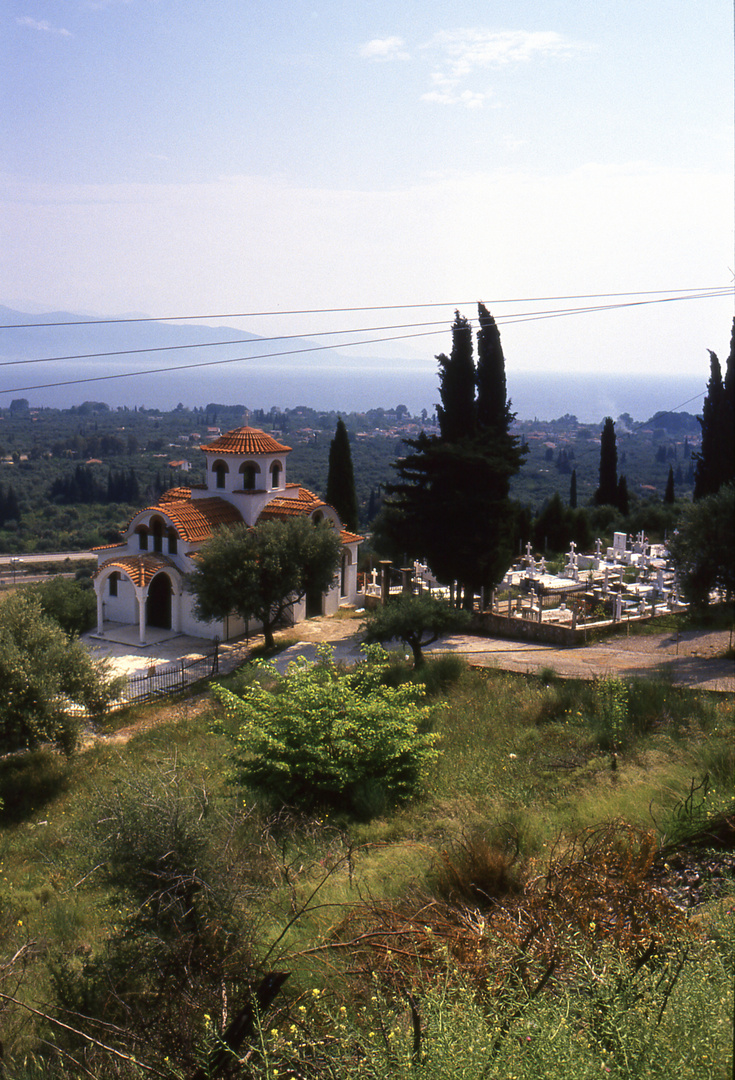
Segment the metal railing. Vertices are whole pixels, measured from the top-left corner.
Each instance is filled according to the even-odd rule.
[[[151,666],[147,672],[131,676],[123,684],[114,701],[110,703],[109,711],[116,711],[131,705],[144,703],[156,700],[182,692],[194,684],[217,675],[219,671],[219,646],[215,644],[214,652],[189,659],[183,659],[165,667]]]

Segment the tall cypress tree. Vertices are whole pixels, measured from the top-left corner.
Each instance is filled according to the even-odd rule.
[[[732,482],[735,478],[735,320],[734,318],[729,352],[723,384],[723,396],[719,426],[720,434],[719,438],[721,463],[720,480],[720,485]]]
[[[475,370],[473,358],[472,330],[469,322],[456,311],[452,331],[452,349],[449,358],[444,354],[438,355],[441,404],[437,408],[441,437],[445,442],[456,442],[472,432],[474,427]]]
[[[477,336],[478,354],[476,377],[477,401],[476,413],[478,430],[484,431],[491,430],[499,431],[507,428],[511,419],[507,393],[504,356],[499,333],[495,320],[483,304],[478,304],[479,331]]]
[[[571,509],[577,509],[577,488],[576,469],[574,469],[571,475],[570,486],[569,505]]]
[[[664,503],[670,505],[674,503],[675,499],[674,476],[673,466],[670,466],[664,497]]]
[[[357,530],[359,516],[349,438],[345,424],[340,416],[337,423],[335,435],[330,444],[326,500],[338,513],[343,526],[353,532]]]
[[[695,482],[693,497],[695,501],[708,495],[716,493],[720,485],[719,480],[720,465],[719,460],[720,425],[723,408],[723,385],[720,362],[716,354],[709,349],[710,361],[710,376],[704,401],[702,417],[698,417],[701,428],[702,435],[700,452],[696,455]]]
[[[595,502],[599,505],[618,505],[617,449],[614,422],[611,417],[607,417],[604,422],[600,445],[600,467],[599,471],[600,483],[595,495]]]
[[[396,549],[416,558],[425,558],[438,579],[447,585],[457,580],[464,589],[464,601],[468,607],[476,590],[493,587],[501,578],[511,560],[515,513],[509,497],[510,480],[524,461],[525,449],[509,430],[513,417],[506,399],[504,359],[496,326],[488,312],[480,305],[481,324],[477,350],[482,358],[475,372],[469,323],[457,313],[452,327],[453,343],[451,357],[440,356],[440,436],[429,437],[424,433],[407,443],[411,452],[394,464],[399,480],[387,487],[389,499],[384,520],[385,531]]]

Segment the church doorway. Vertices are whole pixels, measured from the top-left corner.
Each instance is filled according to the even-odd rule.
[[[152,580],[149,586],[146,608],[146,621],[148,626],[164,629],[171,629],[173,588],[170,579],[166,573],[158,573]]]
[[[307,619],[319,616],[323,614],[323,598],[322,593],[312,587],[307,593],[305,599],[305,615]]]

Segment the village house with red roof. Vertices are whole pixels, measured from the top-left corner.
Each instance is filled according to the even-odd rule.
[[[228,432],[201,446],[208,460],[205,485],[173,488],[163,494],[156,505],[139,510],[127,525],[120,543],[95,549],[99,563],[93,580],[97,599],[97,635],[104,637],[120,626],[138,626],[139,644],[144,645],[151,628],[160,631],[226,641],[258,628],[253,622],[248,626],[236,615],[206,624],[195,617],[193,595],[186,590],[187,576],[194,570],[196,554],[219,527],[243,524],[256,528],[260,522],[303,516],[316,523],[327,519],[340,534],[342,542],[341,566],[331,589],[321,597],[308,597],[293,606],[293,622],[319,614],[333,614],[340,605],[354,604],[357,599],[357,554],[361,537],[343,528],[336,511],[308,489],[286,481],[286,459],[291,449],[257,428],[244,427]]]

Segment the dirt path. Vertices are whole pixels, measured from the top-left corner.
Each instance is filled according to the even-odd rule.
[[[549,645],[467,635],[449,635],[426,650],[428,654],[456,653],[465,657],[472,666],[495,668],[526,674],[536,674],[546,669],[553,670],[558,676],[571,678],[628,677],[654,675],[670,678],[676,684],[698,689],[735,693],[735,661],[723,658],[731,639],[728,631],[686,631],[678,636],[669,633],[613,638],[586,647],[562,649]],[[275,657],[276,666],[283,671],[289,662],[302,656],[313,660],[319,643],[333,644],[335,660],[353,663],[361,657],[360,618],[319,617],[304,622],[276,637],[299,640]],[[163,723],[182,720],[198,715],[209,706],[209,691],[202,691],[190,697],[150,710],[138,721],[109,735],[89,736],[85,744],[123,745],[134,735]],[[262,639],[251,639],[248,647],[241,641],[222,648],[220,670],[223,675],[243,663]]]
[[[592,678],[611,676],[627,677],[653,675],[671,678],[676,684],[702,689],[735,693],[735,661],[723,658],[730,641],[729,631],[704,631],[690,630],[677,635],[669,633],[644,635],[620,636],[579,648],[560,648],[550,645],[468,635],[449,635],[427,649],[427,653],[455,653],[465,656],[473,666],[491,667],[523,673],[536,673],[548,667],[561,677]],[[281,669],[291,660],[302,655],[312,659],[317,644],[326,641],[335,645],[335,659],[351,662],[360,657],[359,620],[321,618],[300,624],[296,629],[300,642],[279,655],[278,664]]]

